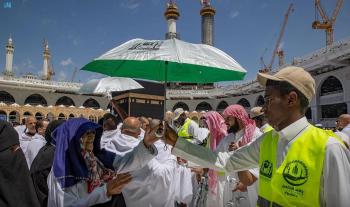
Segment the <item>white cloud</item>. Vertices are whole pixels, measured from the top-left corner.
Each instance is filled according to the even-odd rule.
[[[121,6],[130,10],[134,10],[138,8],[141,4],[139,1],[140,0],[124,0],[121,4]]]
[[[23,69],[34,69],[35,67],[32,62],[31,59],[27,58],[23,63],[22,61],[22,65],[21,63]]]
[[[72,59],[70,57],[65,60],[63,60],[60,62],[60,66],[61,65],[65,67],[69,65],[72,65],[73,63]]]
[[[236,18],[239,14],[239,12],[237,11],[232,11],[229,13],[229,17],[232,19]]]
[[[67,74],[62,70],[61,70],[58,75],[58,80],[62,81],[66,80],[67,76]]]

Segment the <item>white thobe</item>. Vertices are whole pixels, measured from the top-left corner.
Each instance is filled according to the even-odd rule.
[[[322,173],[320,191],[319,197],[321,206],[335,206],[344,207],[348,206],[350,202],[350,198],[349,194],[350,190],[350,178],[347,173],[350,172],[350,151],[336,139],[332,137],[329,137],[326,147],[325,156]],[[260,146],[263,136],[261,136],[253,142],[243,147],[236,151],[232,155],[228,153],[214,153],[207,149],[191,144],[180,138],[178,140],[172,152],[174,154],[185,159],[193,161],[204,167],[211,168],[220,171],[233,172],[245,170],[258,167],[259,163],[260,150]],[[305,117],[303,117],[282,130],[278,132],[274,131],[273,133],[277,133],[279,137],[278,146],[278,152],[276,157],[277,163],[277,167],[280,166],[294,140],[298,138],[303,131],[309,127],[310,125]]]
[[[132,172],[132,180],[123,190],[124,199],[127,206],[150,206],[154,207],[173,206],[176,199],[183,202],[186,202],[191,199],[191,192],[185,190],[189,188],[182,189],[185,185],[178,184],[174,181],[185,183],[189,183],[184,180],[184,178],[188,177],[190,182],[190,169],[178,167],[176,161],[176,157],[171,154],[169,145],[167,150],[164,149],[164,143],[159,140],[155,143],[158,153],[158,155],[153,159],[142,169]],[[114,141],[109,143],[115,146],[106,146],[106,149],[113,149],[115,153],[122,156],[123,154],[127,153],[140,143],[139,139],[124,134],[120,134],[114,138]],[[181,191],[181,193],[176,194],[177,191]],[[175,180],[175,176],[180,179]],[[189,189],[193,188],[191,185]]]
[[[349,124],[340,131],[343,133],[345,133],[350,139],[350,124]]]
[[[25,153],[24,153],[28,166],[29,170],[31,165],[38,153],[41,148],[46,144],[46,140],[45,139],[42,135],[37,134],[31,138],[33,139],[32,140],[28,142],[27,148]]]
[[[87,184],[85,181],[81,181],[74,185],[64,189],[62,189],[59,183],[53,174],[52,168],[47,180],[49,192],[48,197],[48,206],[53,207],[80,206],[84,207],[89,206],[100,203],[104,203],[110,200],[110,198],[106,196],[106,185],[103,185],[94,189],[94,191],[89,194],[87,192]],[[134,149],[122,155],[124,156],[116,155],[113,165],[116,172],[126,172],[140,169],[144,167],[147,163],[157,155],[157,150],[153,144],[150,149],[146,148],[142,141],[134,147]]]
[[[35,139],[41,139],[44,137],[40,136],[42,135],[36,134],[33,136],[28,136],[24,131],[21,135],[20,137],[19,135],[20,146],[25,156],[28,166],[30,167],[31,162],[33,161],[36,154],[34,155],[32,151],[31,153],[30,151],[29,156],[27,152],[29,144]]]

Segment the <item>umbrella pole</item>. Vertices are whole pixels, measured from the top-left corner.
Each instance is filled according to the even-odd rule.
[[[163,118],[165,121],[166,116],[165,118],[166,112],[166,96],[167,80],[167,73],[168,65],[168,61],[165,61],[165,74],[164,81],[165,79],[164,84],[164,101],[163,114]]]

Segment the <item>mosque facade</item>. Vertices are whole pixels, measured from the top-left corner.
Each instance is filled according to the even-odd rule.
[[[83,95],[78,92],[82,84],[80,83],[55,81],[51,80],[53,73],[50,62],[50,54],[47,42],[45,43],[43,57],[44,56],[42,77],[38,77],[30,73],[25,74],[21,77],[16,77],[13,71],[12,64],[14,52],[14,45],[11,37],[6,45],[6,59],[5,68],[2,75],[0,75],[0,119],[18,123],[27,116],[33,115],[38,119],[47,118],[51,120],[58,119],[67,119],[75,117],[84,117],[92,121],[97,122],[107,111],[108,100],[104,97],[96,95]]]

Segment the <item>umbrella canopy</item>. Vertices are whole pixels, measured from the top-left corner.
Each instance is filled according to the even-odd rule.
[[[112,76],[138,78],[150,80],[170,82],[205,83],[211,83],[221,81],[241,80],[245,77],[246,70],[231,57],[222,51],[214,47],[203,44],[194,44],[185,42],[177,39],[161,40],[153,40],[133,39],[107,52],[86,65],[81,69],[84,70],[96,72]]]
[[[93,93],[94,94],[103,94],[108,95],[113,91],[124,91],[143,88],[144,87],[134,80],[130,78],[110,77],[105,77],[107,78],[97,79],[93,79],[89,81],[82,85],[79,91],[80,93],[85,94]]]

